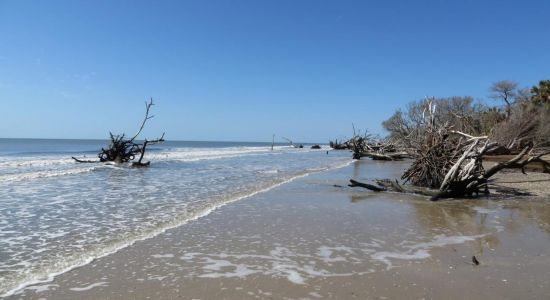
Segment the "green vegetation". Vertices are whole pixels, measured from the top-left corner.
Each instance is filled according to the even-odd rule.
[[[541,104],[550,105],[550,80],[541,80],[538,86],[535,86],[531,88],[532,97],[532,101],[537,104]]]

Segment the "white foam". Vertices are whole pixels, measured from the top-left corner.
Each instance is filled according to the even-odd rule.
[[[279,172],[276,168],[275,170],[267,170],[259,171],[259,173],[266,174],[277,174]]]
[[[316,254],[305,254],[296,252],[286,247],[276,245],[273,249],[269,251],[269,255],[253,254],[234,254],[226,253],[210,254],[193,252],[184,254],[180,259],[192,262],[193,268],[200,268],[204,273],[202,274],[196,271],[190,272],[199,277],[214,278],[226,278],[237,277],[241,278],[253,274],[261,274],[267,276],[282,277],[294,284],[303,285],[309,279],[317,277],[339,277],[357,275],[362,275],[374,272],[372,269],[365,271],[357,271],[345,273],[337,273],[326,270],[317,265],[318,262],[331,266],[334,262],[329,260],[327,263],[327,249],[331,249],[335,251],[341,251],[350,255],[360,253],[360,249],[355,249],[345,246],[337,246],[333,247],[321,246]],[[339,264],[351,264],[355,265],[359,259],[354,257],[349,260],[337,260]]]
[[[275,264],[273,268],[274,270],[282,273],[286,275],[286,277],[290,282],[301,285],[305,283],[305,279],[295,270],[296,266],[283,264]]]
[[[203,267],[204,269],[208,270],[219,271],[223,268],[226,267],[230,267],[234,265],[230,262],[226,260],[218,260],[209,258],[205,258],[207,259],[207,265]]]
[[[372,259],[385,263],[388,270],[393,267],[392,263],[390,259],[409,260],[416,260],[425,259],[431,256],[429,250],[436,247],[442,247],[448,245],[461,244],[467,241],[473,241],[486,235],[484,234],[480,235],[466,236],[451,236],[437,235],[431,242],[419,243],[404,247],[409,250],[406,250],[401,252],[381,251],[375,253],[371,255]],[[407,243],[406,240],[402,245]]]
[[[150,256],[153,256],[151,257],[158,258],[172,258],[175,256],[172,254],[155,254]]]
[[[20,157],[13,159],[0,161],[0,168],[6,169],[7,168],[14,168],[37,167],[50,167],[55,166],[57,167],[63,165],[74,164],[74,160],[70,158],[48,158],[44,157],[44,158],[39,157],[19,158]]]
[[[112,163],[96,164],[92,166],[82,168],[72,167],[78,165],[73,159],[57,155],[54,157],[45,156],[43,157],[37,156],[21,158],[7,159],[0,160],[0,168],[4,171],[5,175],[0,175],[0,182],[6,182],[27,180],[80,174],[92,171],[99,167],[111,164],[115,167],[122,167]],[[179,148],[157,152],[148,153],[145,159],[159,162],[166,161],[193,162],[205,160],[214,160],[232,158],[253,155],[277,155],[285,153],[303,153],[321,151],[316,149],[297,149],[286,146],[277,146],[272,150],[268,147],[236,147],[214,148]],[[280,170],[263,170],[262,173],[269,174],[276,174]]]
[[[230,266],[234,267],[234,270],[230,272],[220,273],[215,273],[217,272],[203,274],[198,277],[209,278],[231,278],[235,277],[240,278],[245,278],[245,277],[259,272],[255,270],[254,270],[243,264],[232,264],[228,262],[228,265],[223,265],[226,266]],[[206,267],[210,267],[211,265],[210,266],[206,266]]]
[[[388,252],[382,251],[384,252],[378,252],[371,255],[371,258],[383,262],[390,268],[392,267],[391,260],[390,262],[389,258],[404,260],[415,260],[424,259],[430,257],[430,255],[427,250],[421,249],[409,254],[410,253],[404,253]]]
[[[60,176],[64,176],[80,174],[94,171],[98,168],[96,165],[92,167],[80,168],[65,170],[53,170],[30,172],[4,175],[0,175],[0,182],[9,182],[27,180],[42,178],[56,177]]]
[[[36,293],[39,293],[48,291],[53,287],[59,287],[59,285],[55,284],[46,284],[42,285],[38,285],[26,287],[24,290],[32,290]],[[22,292],[23,290],[19,291]]]
[[[175,218],[156,227],[144,232],[137,236],[109,244],[109,245],[91,252],[86,255],[80,255],[76,257],[68,258],[64,261],[56,264],[53,269],[45,269],[38,273],[29,273],[25,274],[26,278],[16,286],[8,290],[3,294],[0,297],[7,297],[28,286],[52,281],[56,276],[77,268],[88,264],[94,260],[112,254],[137,242],[151,238],[163,233],[168,230],[180,226],[208,215],[214,211],[228,204],[263,193],[287,183],[314,173],[320,171],[345,167],[354,161],[349,160],[338,165],[334,166],[298,174],[264,188],[239,196],[210,204],[190,214]],[[243,266],[237,266],[240,276],[252,271],[247,269]]]
[[[235,147],[213,148],[183,148],[147,154],[147,157],[156,161],[173,161],[192,162],[204,160],[213,160],[231,158],[254,155],[277,155],[285,153],[301,153],[325,151],[327,150],[312,149],[306,148],[298,149],[286,146],[276,146],[272,151],[270,147]]]
[[[80,292],[85,291],[87,291],[92,289],[96,287],[101,287],[108,286],[108,283],[106,282],[97,282],[84,287],[74,287],[69,289],[72,291]]]
[[[333,254],[335,253],[342,252],[349,253],[353,254],[353,250],[351,248],[343,246],[335,247],[322,246],[318,248],[318,255],[323,258],[324,261],[328,263],[333,262],[339,262],[346,261],[346,258],[338,255]],[[335,255],[334,257],[332,256]]]
[[[431,242],[421,243],[416,244],[409,247],[412,249],[424,248],[425,249],[430,249],[434,247],[439,247],[456,244],[461,244],[467,241],[472,241],[482,237],[486,236],[486,234],[481,234],[479,235],[466,236],[462,235],[458,236],[453,236],[437,235]]]
[[[177,149],[148,154],[147,157],[153,160],[157,161],[172,160],[186,162],[191,162],[203,160],[212,160],[238,157],[247,155],[262,154],[275,154],[279,152],[272,152],[268,147],[227,147],[225,148],[189,148]],[[273,150],[281,151],[281,148],[277,148]]]
[[[193,274],[199,277],[218,278],[242,277],[252,274],[261,274],[265,276],[282,277],[294,284],[300,285],[305,284],[310,278],[325,277],[339,277],[368,274],[376,271],[373,267],[363,270],[356,270],[345,273],[338,273],[331,270],[346,269],[342,265],[350,265],[354,270],[356,266],[362,266],[365,261],[364,254],[371,258],[373,262],[381,262],[387,265],[387,269],[392,268],[392,260],[421,260],[430,257],[430,250],[437,247],[462,243],[483,237],[485,234],[468,236],[462,235],[451,236],[439,235],[434,237],[431,241],[418,243],[419,242],[406,241],[397,245],[405,249],[401,251],[390,251],[386,250],[377,252],[373,249],[354,248],[349,246],[318,246],[316,252],[298,253],[289,248],[275,244],[274,248],[270,250],[268,255],[256,254],[233,254],[225,252],[212,254],[193,252],[186,253],[179,258],[190,263],[194,269]],[[358,243],[362,246],[374,246],[379,249],[388,245],[382,241],[374,240],[370,243]],[[323,269],[323,265],[330,267],[329,269]],[[203,274],[197,270],[203,270]]]

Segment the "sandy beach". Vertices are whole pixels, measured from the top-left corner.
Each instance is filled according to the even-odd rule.
[[[59,275],[51,282],[30,286],[7,299],[318,299],[542,299],[550,295],[550,257],[547,250],[550,246],[550,205],[546,188],[549,174],[500,173],[497,181],[518,187],[527,187],[543,193],[535,196],[430,202],[424,197],[390,193],[376,193],[346,186],[348,178],[365,179],[399,177],[407,162],[382,163],[366,160],[355,162],[344,168],[309,175],[270,190],[222,207],[206,216],[146,240],[140,241],[111,255],[98,259],[87,265]],[[472,261],[474,254],[481,264],[476,266]]]
[[[188,299],[192,300],[297,299],[550,299],[550,44],[548,36],[550,0],[522,1],[230,1],[34,1],[0,0],[0,99],[5,112],[0,120],[0,300]]]

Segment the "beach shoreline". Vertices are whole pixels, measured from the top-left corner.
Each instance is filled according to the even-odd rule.
[[[396,178],[406,166],[406,162],[357,161],[346,167],[312,174],[217,209],[209,215],[134,244],[115,253],[95,260],[89,264],[59,275],[53,281],[27,287],[8,298],[95,299],[121,298],[136,299],[158,298],[207,299],[261,299],[332,298],[337,299],[454,298],[539,298],[548,294],[550,288],[544,279],[549,277],[550,259],[544,252],[550,244],[550,206],[545,195],[501,199],[453,200],[430,202],[426,197],[389,193],[376,193],[346,186],[348,179]],[[496,181],[513,182],[520,178],[517,173],[501,173]],[[542,187],[549,174],[538,175],[530,185]],[[470,259],[475,255],[482,264],[475,266]]]

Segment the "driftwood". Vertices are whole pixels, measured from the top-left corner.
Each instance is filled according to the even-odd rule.
[[[526,146],[519,154],[507,161],[501,162],[485,171],[482,160],[485,155],[500,147],[497,143],[490,141],[487,136],[474,136],[454,129],[446,123],[438,123],[436,116],[436,108],[432,101],[428,98],[423,114],[422,141],[413,144],[417,145],[413,155],[414,160],[411,166],[402,176],[405,183],[409,182],[413,185],[401,185],[395,181],[377,181],[378,188],[365,183],[352,182],[351,186],[359,186],[376,191],[381,191],[379,187],[383,187],[388,191],[419,194],[430,196],[432,201],[444,198],[453,198],[470,197],[488,193],[488,182],[490,178],[503,169],[520,168],[523,172],[526,165],[533,162],[541,163],[545,169],[550,170],[550,164],[541,159],[542,156],[550,153],[550,151],[535,154],[532,145]],[[384,156],[371,154],[370,157],[387,158]],[[360,153],[354,153],[360,157]]]
[[[285,137],[282,137],[282,139],[286,140],[290,145],[290,146],[294,147],[293,141]]]
[[[532,154],[533,149],[532,146],[527,146],[517,155],[513,158],[507,161],[499,163],[486,170],[483,169],[482,162],[482,158],[486,151],[495,145],[486,140],[483,146],[476,151],[477,140],[470,146],[449,170],[446,175],[444,180],[439,189],[440,193],[439,198],[459,197],[476,195],[480,193],[488,193],[488,189],[487,185],[490,178],[503,169],[522,169],[524,173],[524,167],[530,163],[535,162],[539,162],[548,163],[541,159],[542,156],[550,153],[550,152],[543,152],[537,155]]]
[[[157,139],[153,140],[149,140],[145,139],[140,151],[140,156],[137,162],[133,162],[132,165],[132,166],[139,167],[148,166],[150,165],[150,161],[148,161],[144,163],[142,162],[145,152],[147,145],[151,144],[155,144],[159,143],[164,142],[164,137],[165,133],[163,133],[161,137]]]
[[[337,150],[351,150],[351,147],[350,140],[349,140],[342,142],[338,142],[338,139],[335,139],[335,141],[329,141],[329,145],[332,149]]]
[[[374,160],[385,160],[389,161],[400,160],[411,157],[408,153],[404,152],[394,152],[396,153],[388,152],[378,152],[370,151],[368,152],[363,152],[359,153],[359,157],[362,158],[362,157],[366,157],[370,158]]]
[[[355,127],[352,123],[353,133],[353,137],[343,144],[347,146],[353,153],[352,158],[359,160],[365,156],[374,160],[399,160],[412,157],[405,151],[399,151],[397,146],[391,141],[387,139],[381,139],[366,132],[356,131]],[[336,149],[336,147],[344,147],[341,145],[335,144],[331,142],[331,146]]]
[[[73,156],[74,157],[70,157],[74,160],[79,163],[97,163],[100,161],[94,160],[85,160],[79,159]]]
[[[439,191],[427,188],[415,186],[407,185],[400,185],[397,181],[387,180],[376,180],[376,185],[371,184],[357,181],[350,178],[350,184],[347,186],[354,187],[361,187],[377,192],[387,192],[385,191],[394,192],[414,194],[417,194],[431,197],[431,199],[435,199],[441,195]]]
[[[550,173],[550,162],[540,157],[540,160],[536,160],[531,162],[525,166],[522,170],[527,172],[531,172]],[[483,157],[484,161],[497,163],[510,160],[512,158],[516,155],[487,155]],[[543,151],[546,152],[548,151]]]
[[[387,191],[387,188],[384,187],[361,182],[351,179],[350,180],[350,184],[347,186],[352,187],[362,187],[368,189],[372,191],[378,192]]]
[[[102,148],[98,155],[99,160],[91,161],[93,160],[85,160],[72,157],[77,163],[93,163],[106,162],[125,163],[132,162],[132,166],[138,167],[147,166],[151,163],[149,162],[143,162],[146,146],[154,144],[164,142],[164,132],[160,138],[151,140],[145,139],[142,144],[135,142],[136,139],[144,129],[146,122],[155,116],[150,115],[150,108],[154,105],[152,98],[150,101],[145,103],[146,109],[145,116],[138,130],[131,138],[127,139],[125,134],[119,135],[114,135],[110,132],[110,143],[108,149]],[[134,161],[137,156],[139,156],[138,160]]]
[[[289,139],[285,137],[281,137],[286,140],[290,145],[291,146],[295,148],[303,148],[305,147],[301,144],[299,144],[295,145],[292,140]]]
[[[550,152],[543,152],[536,155],[532,155],[532,147],[524,147],[523,151],[513,158],[507,161],[499,163],[486,170],[483,169],[481,159],[483,155],[493,144],[486,141],[483,146],[476,151],[475,149],[479,142],[477,139],[468,148],[456,161],[453,166],[449,169],[441,185],[437,190],[419,186],[409,185],[401,185],[397,181],[385,180],[377,180],[375,185],[361,182],[351,179],[349,187],[362,187],[376,192],[387,191],[425,195],[430,197],[430,200],[434,201],[445,198],[453,198],[470,197],[476,195],[489,193],[488,187],[489,179],[503,169],[522,169],[528,164],[534,162],[548,163],[540,158]]]

